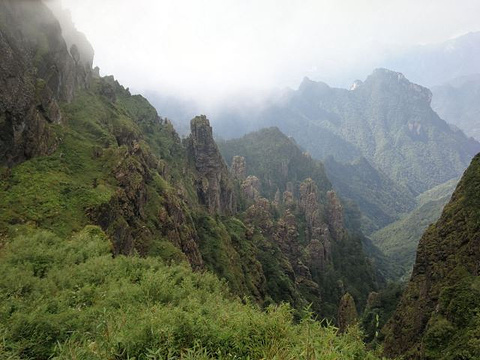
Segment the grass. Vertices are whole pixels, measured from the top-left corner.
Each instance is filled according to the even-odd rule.
[[[244,304],[230,293],[225,283],[209,273],[193,273],[187,265],[166,266],[159,258],[111,257],[110,242],[98,227],[88,226],[68,239],[64,239],[46,231],[36,231],[28,236],[20,236],[9,242],[0,252],[0,334],[0,357],[10,359],[233,359],[377,359],[374,354],[366,350],[361,340],[362,334],[354,327],[344,335],[338,335],[336,328],[314,321],[308,311],[298,325],[293,322],[292,310],[288,305],[270,306],[264,313],[251,303]]]

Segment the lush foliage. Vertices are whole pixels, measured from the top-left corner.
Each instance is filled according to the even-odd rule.
[[[374,355],[364,349],[359,331],[353,327],[346,335],[336,335],[336,329],[311,319],[308,313],[298,325],[293,325],[291,309],[286,305],[269,307],[264,313],[251,304],[243,304],[229,293],[226,285],[209,273],[195,274],[185,265],[166,266],[158,258],[112,257],[110,243],[103,232],[98,227],[89,226],[70,238],[64,240],[47,231],[35,231],[19,236],[4,245],[0,253],[0,335],[0,356],[4,359],[190,359],[230,358],[273,359],[375,359]]]
[[[480,348],[478,328],[480,303],[478,278],[480,222],[480,155],[477,155],[465,173],[452,196],[451,201],[446,205],[440,218],[435,224],[430,226],[421,238],[412,275],[397,309],[384,331],[386,335],[385,346],[387,352],[394,355],[403,354],[415,359],[474,359],[479,357]]]
[[[399,185],[393,181],[381,171],[374,168],[365,158],[361,158],[351,163],[343,164],[337,161],[332,157],[328,157],[324,162],[328,177],[332,182],[333,186],[339,193],[342,197],[355,202],[362,213],[361,225],[364,232],[369,235],[374,231],[379,229],[399,219],[401,215],[410,211],[414,208],[416,203],[413,193],[404,187]]]
[[[402,269],[399,275],[405,279],[410,273],[415,260],[416,251],[419,240],[428,226],[438,220],[441,214],[443,207],[447,204],[458,181],[457,179],[453,179],[432,189],[431,189],[417,197],[417,207],[409,213],[403,215],[401,219],[387,226],[372,234],[372,240],[384,253],[389,258]]]

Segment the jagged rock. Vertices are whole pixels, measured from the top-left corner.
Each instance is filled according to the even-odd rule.
[[[241,186],[243,192],[247,199],[254,200],[258,199],[260,195],[260,180],[255,176],[248,176],[243,182]]]
[[[198,173],[198,177],[196,183],[198,197],[201,203],[206,206],[210,213],[233,214],[235,207],[233,189],[226,164],[225,164],[212,135],[212,129],[208,119],[204,115],[193,118],[191,122],[191,134],[187,141],[188,153],[189,157],[194,164]]]
[[[239,180],[242,181],[246,178],[246,162],[244,157],[242,156],[234,156],[232,160],[231,171],[234,178]]]
[[[349,326],[354,325],[357,321],[358,316],[354,299],[349,293],[345,293],[340,301],[338,312],[338,324],[339,332],[342,333],[346,331]]]
[[[283,194],[283,202],[287,207],[294,206],[295,204],[295,203],[292,192],[288,191],[285,191]]]
[[[263,198],[258,198],[253,205],[252,205],[247,209],[246,214],[245,221],[250,224],[254,225],[260,229],[261,233],[268,235],[273,234],[273,230],[274,224],[273,220],[272,207],[270,203],[267,199]]]
[[[298,238],[298,231],[296,217],[287,209],[285,213],[282,217],[277,224],[276,238],[282,251],[294,262],[300,257]]]
[[[7,0],[0,2],[0,12],[4,15],[5,21],[0,27],[0,51],[2,58],[0,65],[0,154],[0,163],[10,166],[35,156],[50,154],[55,150],[60,140],[55,137],[50,127],[50,123],[61,124],[63,119],[57,102],[68,101],[72,100],[77,89],[88,86],[91,77],[84,67],[82,76],[84,80],[80,83],[76,81],[78,69],[76,68],[75,61],[69,51],[58,22],[50,11],[40,2],[29,2]],[[31,29],[42,29],[41,33]],[[42,40],[45,36],[47,41]]]
[[[327,192],[327,219],[329,226],[330,231],[334,238],[339,239],[345,232],[344,221],[343,208],[338,197],[335,192],[336,191],[331,190]]]

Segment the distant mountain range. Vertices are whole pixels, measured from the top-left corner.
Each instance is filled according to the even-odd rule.
[[[474,74],[457,78],[438,86],[432,87],[433,96],[432,103],[432,108],[444,119],[448,122],[456,126],[465,132],[469,136],[473,136],[476,140],[480,139],[480,74]]]
[[[227,137],[237,134],[252,124],[256,127],[277,126],[285,133],[291,136],[315,158],[322,159],[332,155],[337,161],[349,162],[363,156],[375,167],[416,195],[460,175],[466,167],[471,159],[480,149],[480,144],[472,139],[467,138],[464,133],[451,127],[434,112],[430,105],[432,94],[428,89],[410,82],[402,74],[384,69],[377,69],[364,82],[356,81],[351,90],[332,88],[325,83],[315,82],[305,78],[297,91],[291,91],[278,98],[269,105],[258,111],[246,112],[243,119],[241,114],[234,118],[219,116],[215,121],[220,136]]]
[[[471,32],[464,35],[439,43],[416,46],[400,54],[394,54],[388,57],[382,64],[382,66],[401,72],[412,81],[428,87],[439,85],[451,80],[462,76],[480,73],[480,32]]]

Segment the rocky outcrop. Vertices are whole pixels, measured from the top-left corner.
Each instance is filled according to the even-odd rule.
[[[0,2],[0,10],[4,20],[0,25],[0,51],[2,58],[0,64],[0,163],[10,166],[35,156],[53,153],[61,139],[55,137],[50,124],[60,124],[64,121],[58,103],[72,100],[78,88],[89,87],[91,63],[79,65],[80,54],[73,43],[73,54],[69,51],[58,22],[48,8],[40,1],[30,2],[7,0]],[[72,32],[74,28],[71,24]]]
[[[344,221],[343,208],[338,197],[335,192],[335,191],[331,190],[327,192],[327,221],[329,225],[330,232],[334,238],[339,238],[344,235],[346,231]]]
[[[307,257],[309,266],[319,271],[331,260],[331,242],[329,228],[324,219],[324,211],[318,200],[318,187],[312,179],[308,178],[301,183],[299,190],[300,193],[299,206],[305,217],[306,221],[306,238],[308,242],[307,249]]]
[[[242,156],[234,156],[232,159],[231,171],[233,178],[242,181],[246,178],[246,162],[244,157]]]
[[[255,176],[250,175],[242,182],[241,187],[244,195],[247,199],[251,200],[255,200],[259,198],[260,194],[260,180]]]
[[[339,332],[341,333],[345,332],[349,326],[354,325],[357,321],[358,316],[354,299],[349,293],[345,293],[341,299],[340,304],[338,310],[338,319],[337,317]]]
[[[193,118],[191,122],[191,135],[187,140],[188,154],[189,158],[193,163],[196,169],[197,173],[196,185],[198,198],[201,204],[205,205],[210,213],[231,214],[235,213],[235,204],[233,188],[227,167],[223,159],[213,138],[212,131],[209,121],[204,115]]]

